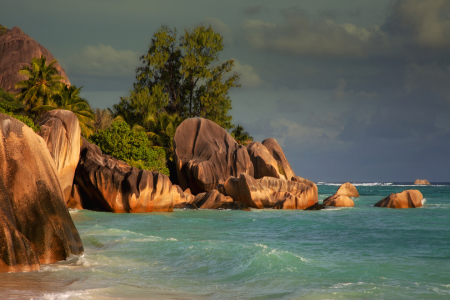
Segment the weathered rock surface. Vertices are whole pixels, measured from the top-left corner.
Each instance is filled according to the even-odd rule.
[[[335,194],[335,195],[329,197],[325,199],[324,198],[323,204],[327,206],[342,207],[354,207],[354,201],[348,197],[344,195]]]
[[[75,171],[78,163],[80,152],[80,143],[81,133],[78,119],[75,114],[70,111],[64,110],[55,110],[48,112],[40,118],[37,124],[41,126],[41,130],[38,134],[43,138],[47,145],[47,147],[55,163],[64,198],[67,203],[70,199]]]
[[[416,190],[407,190],[400,193],[393,193],[389,196],[381,200],[374,205],[376,207],[399,208],[411,208],[422,207],[423,196],[420,191]]]
[[[355,186],[348,182],[345,183],[341,185],[336,193],[338,195],[343,195],[349,197],[359,197],[359,193],[356,188]]]
[[[219,184],[223,184],[228,177],[233,176],[238,177],[242,172],[254,176],[254,169],[246,148],[238,143],[221,127],[215,123],[209,120],[201,118],[193,118],[183,121],[177,128],[174,139],[174,153],[179,184],[183,190],[189,188],[194,195],[215,189]]]
[[[277,162],[279,173],[281,173],[287,180],[291,180],[291,178],[295,176],[295,174],[292,169],[288,161],[287,160],[283,151],[276,140],[272,138],[267,138],[269,139],[265,139],[262,143],[267,149],[271,155]]]
[[[186,202],[186,198],[188,194],[184,194],[181,189],[173,185],[167,176],[156,172],[151,172],[144,170],[140,170],[130,166],[124,162],[103,154],[97,146],[89,143],[87,140],[83,139],[81,150],[80,161],[76,170],[75,176],[75,180],[80,198],[80,204],[82,208],[119,213],[152,212],[167,212],[173,210],[174,203]]]
[[[413,183],[416,185],[431,185],[429,184],[431,183],[426,180],[418,179]]]
[[[270,177],[264,177],[258,180],[246,174],[241,174],[239,178],[231,177],[226,181],[223,188],[226,195],[230,196],[235,201],[242,202],[253,208],[301,209],[305,209],[313,205],[318,202],[317,191],[313,186],[303,183]]]
[[[13,27],[12,29],[8,30],[2,35],[0,37],[0,87],[9,92],[15,93],[19,92],[14,88],[15,84],[23,80],[28,79],[24,76],[19,74],[19,70],[23,68],[26,65],[30,65],[33,58],[40,58],[42,55],[46,57],[48,63],[55,59],[49,51],[33,39],[27,35],[18,27]],[[65,78],[63,82],[70,86],[70,82],[63,68],[58,64],[54,65],[59,70],[59,75]]]
[[[206,193],[201,193],[196,196],[194,200],[191,204],[195,204],[197,208],[204,209],[220,208],[223,203],[229,202],[233,202],[233,198],[225,196],[218,191],[214,189]]]
[[[267,176],[276,178],[280,178],[280,174],[279,174],[277,161],[272,156],[264,145],[258,142],[252,142],[246,146],[251,160],[253,164],[254,168],[254,178],[259,179]]]
[[[52,263],[65,259],[71,254],[79,254],[83,252],[83,246],[65,203],[59,182],[56,168],[45,142],[28,127],[14,118],[0,113],[0,272],[34,271],[40,268],[40,264]]]

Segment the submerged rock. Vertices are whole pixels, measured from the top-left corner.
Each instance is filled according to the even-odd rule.
[[[399,208],[411,208],[422,207],[423,196],[420,191],[416,190],[407,190],[400,193],[392,194],[376,203],[374,206],[376,207]]]
[[[23,68],[26,65],[30,66],[30,64],[33,58],[40,58],[42,55],[46,57],[47,64],[55,59],[49,51],[33,39],[27,35],[18,27],[13,27],[12,29],[8,30],[2,35],[0,37],[0,87],[11,93],[15,93],[20,92],[15,89],[15,84],[28,78],[26,76],[19,74],[19,70]],[[58,71],[60,76],[64,77],[63,82],[70,86],[70,82],[63,68],[58,63],[54,65]]]
[[[183,190],[189,188],[194,195],[212,190],[217,188],[219,184],[223,184],[229,176],[238,176],[243,173],[253,176],[254,172],[253,165],[248,154],[247,150],[244,146],[237,144],[235,140],[221,127],[215,123],[209,120],[201,118],[192,118],[184,121],[178,126],[174,138],[174,153],[179,184]]]
[[[66,259],[70,254],[79,254],[83,252],[83,248],[81,240],[65,204],[58,178],[57,170],[43,139],[21,122],[13,118],[0,113],[0,230],[0,272],[13,272],[38,270],[41,264],[47,264]]]
[[[100,149],[83,138],[80,161],[75,174],[75,184],[78,190],[80,206],[86,209],[105,211],[118,213],[153,212],[165,212],[172,211],[174,204],[182,203],[189,195],[183,193],[180,188],[172,184],[167,176],[157,172],[152,172],[144,170],[140,170],[130,166],[124,162],[103,154]],[[75,198],[72,202],[76,202]]]
[[[313,211],[325,209],[326,207],[326,205],[317,203],[315,204],[314,205],[307,208],[304,210],[313,210]]]
[[[335,194],[350,197],[359,197],[359,193],[356,188],[355,186],[348,182],[346,182],[340,186],[338,190]]]
[[[426,180],[421,179],[417,179],[414,183],[416,185],[431,185],[430,182],[429,182]]]
[[[324,198],[323,204],[327,206],[342,207],[354,207],[354,201],[348,197],[343,195],[336,194],[334,195],[329,197],[325,199]]]
[[[78,119],[75,114],[70,111],[58,109],[48,112],[40,118],[37,124],[41,126],[41,130],[38,134],[43,138],[47,145],[47,147],[55,163],[64,198],[67,203],[70,200],[71,196],[73,181],[76,168],[79,160],[80,152],[80,143],[81,133]]]

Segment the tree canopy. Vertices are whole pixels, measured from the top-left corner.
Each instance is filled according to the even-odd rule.
[[[137,81],[134,85],[134,90],[137,94],[144,89],[150,94],[158,111],[170,114],[178,114],[181,118],[200,117],[210,119],[226,129],[233,128],[228,112],[231,108],[231,100],[228,93],[231,88],[239,87],[239,74],[232,72],[234,61],[230,60],[223,62],[219,62],[219,54],[223,49],[223,39],[221,35],[214,32],[212,28],[201,25],[191,30],[186,29],[181,37],[178,37],[176,29],[171,29],[164,25],[153,35],[148,52],[140,58],[143,65],[136,70],[136,77]]]

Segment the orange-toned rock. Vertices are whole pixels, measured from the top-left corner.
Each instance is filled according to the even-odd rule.
[[[270,177],[265,177],[257,180],[246,174],[242,174],[239,178],[230,177],[224,184],[225,194],[233,198],[233,200],[245,203],[250,207],[255,208],[267,208],[290,209],[304,209],[318,202],[317,189],[313,186],[298,182]]]
[[[348,182],[346,182],[340,186],[338,190],[335,194],[342,195],[349,197],[359,197],[359,193],[356,188],[355,186]]]
[[[79,254],[83,252],[83,248],[81,240],[65,204],[55,165],[43,139],[21,122],[4,114],[0,114],[0,272],[13,272],[38,270],[41,264],[53,263],[67,258],[71,254]]]
[[[72,189],[75,170],[78,164],[80,153],[80,143],[81,133],[78,119],[75,114],[67,110],[54,110],[49,112],[48,112],[40,118],[37,124],[41,126],[41,130],[38,134],[43,138],[54,161],[57,169],[58,175],[65,201],[68,202],[70,198]]]
[[[413,183],[416,185],[431,185],[429,184],[431,183],[426,180],[418,179]]]
[[[233,202],[233,200],[230,196],[225,196],[218,191],[214,189],[210,191],[206,193],[201,193],[196,196],[193,202],[190,203],[197,205],[196,206],[197,208],[204,209],[219,208],[223,202]]]
[[[285,176],[285,179],[290,180],[293,176],[294,178],[295,174],[286,158],[284,153],[282,149],[276,140],[272,138],[268,138],[263,141],[262,144],[266,147],[268,151],[271,155],[277,162],[278,168],[280,174]]]
[[[156,212],[168,212],[173,210],[174,202],[177,203],[185,202],[188,194],[184,194],[180,188],[176,188],[171,182],[167,176],[156,172],[141,170],[131,167],[124,162],[102,154],[101,150],[96,146],[83,139],[81,150],[81,157],[75,175],[75,180],[80,198],[80,204],[83,208],[88,209],[113,212],[117,213]]]
[[[291,181],[299,182],[311,187],[312,188],[314,193],[312,197],[314,198],[316,203],[317,203],[318,199],[318,190],[317,185],[313,182],[307,179],[297,176],[293,176],[291,179]]]
[[[251,160],[253,164],[254,168],[254,178],[259,179],[268,176],[278,178],[280,178],[280,174],[279,174],[277,161],[273,157],[269,152],[265,146],[258,142],[252,142],[246,146]]]
[[[19,92],[14,87],[16,83],[17,83],[28,78],[19,74],[19,70],[23,68],[26,65],[30,65],[33,58],[40,58],[42,55],[46,57],[48,63],[55,59],[49,51],[33,39],[27,35],[18,27],[14,27],[10,30],[6,30],[4,34],[0,36],[0,87],[9,92],[15,93]],[[61,81],[70,86],[70,82],[63,68],[58,64],[55,65],[61,76],[65,79]]]
[[[376,207],[401,208],[411,208],[422,207],[423,196],[420,191],[416,190],[407,190],[400,193],[393,193],[389,196],[381,200],[374,205]]]
[[[174,138],[174,153],[179,184],[183,190],[189,188],[194,195],[212,190],[217,188],[219,184],[223,184],[229,176],[239,177],[242,172],[253,176],[253,165],[248,154],[247,150],[244,146],[237,144],[235,140],[221,127],[215,123],[209,120],[201,118],[191,118],[182,122],[177,129]]]
[[[344,195],[334,194],[336,195],[331,196],[327,198],[323,201],[323,204],[327,206],[342,207],[354,207],[354,201],[348,197]]]

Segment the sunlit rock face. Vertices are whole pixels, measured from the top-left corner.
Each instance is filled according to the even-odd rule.
[[[79,160],[80,152],[80,143],[81,133],[78,119],[75,114],[70,111],[64,110],[53,110],[42,116],[37,123],[41,127],[41,131],[37,133],[43,138],[47,145],[47,147],[55,163],[64,198],[67,203],[70,199],[75,171]]]
[[[182,190],[173,185],[167,176],[157,172],[152,172],[145,170],[140,170],[130,166],[125,162],[115,159],[108,155],[104,155],[97,145],[93,145],[83,138],[81,150],[80,159],[75,174],[73,198],[69,201],[73,207],[79,207],[87,209],[120,213],[155,212],[168,212],[173,210],[174,203],[186,202],[186,198],[193,195],[184,194]]]
[[[59,182],[57,170],[44,140],[22,122],[0,113],[0,272],[34,271],[40,268],[40,264],[52,263],[65,259],[71,254],[79,254],[83,252],[83,246],[65,203]]]
[[[251,160],[253,164],[254,168],[254,178],[257,179],[267,176],[278,178],[280,178],[280,174],[279,174],[277,161],[273,157],[269,152],[265,146],[258,142],[252,142],[246,146]]]
[[[414,183],[416,185],[431,185],[430,182],[426,181],[428,180],[421,179],[417,179]]]
[[[354,207],[354,201],[348,197],[344,195],[335,194],[335,195],[329,197],[325,199],[324,198],[323,204],[327,206],[342,207]]]
[[[374,206],[376,207],[399,208],[415,208],[424,206],[422,205],[423,196],[420,191],[416,190],[407,190],[400,193],[392,194],[376,203]]]
[[[281,175],[283,175],[287,180],[291,180],[295,175],[295,174],[288,161],[286,158],[284,153],[282,149],[276,140],[272,138],[267,138],[269,139],[265,139],[262,143],[266,148],[273,158],[277,161],[278,169]]]
[[[235,141],[227,131],[215,123],[209,120],[201,118],[193,118],[183,121],[177,128],[174,139],[174,149],[177,173],[179,183],[182,189],[189,189],[194,195],[215,189],[219,184],[223,184],[228,177],[233,176],[237,177],[242,173],[254,176],[254,169],[246,148]]]
[[[15,93],[20,92],[14,88],[15,84],[23,80],[28,79],[24,76],[19,74],[19,70],[23,68],[26,65],[30,65],[33,58],[40,58],[41,55],[46,56],[47,64],[56,58],[45,48],[33,39],[27,35],[18,27],[13,27],[12,29],[8,30],[2,35],[0,35],[0,87],[9,92]],[[58,71],[60,76],[64,77],[63,82],[70,86],[70,82],[63,68],[58,64],[55,65]]]
[[[336,193],[337,195],[341,195],[349,197],[359,197],[359,193],[357,190],[355,186],[348,182],[345,183],[341,185]]]

